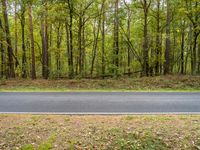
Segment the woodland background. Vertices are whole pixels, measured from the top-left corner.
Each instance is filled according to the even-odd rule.
[[[154,76],[170,74],[190,74],[195,75],[200,74],[200,4],[199,0],[1,0],[0,7],[0,78],[42,78],[46,79],[51,78],[98,78],[128,76]]]

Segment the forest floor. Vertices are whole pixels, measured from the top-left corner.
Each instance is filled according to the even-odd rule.
[[[77,116],[37,115],[0,115],[0,150],[7,150],[14,149],[29,150],[38,149],[36,150],[62,149],[71,150],[76,149],[80,150],[87,149],[95,149],[100,150],[107,149],[119,149],[157,150],[173,149],[176,150],[182,149],[189,150],[196,150],[200,149],[200,116],[196,115],[185,116],[183,115],[178,116],[176,115],[154,116],[105,116]]]
[[[41,79],[33,80],[28,79],[24,80],[23,79],[7,80],[0,80],[0,91],[10,92],[14,91],[21,92],[19,91],[28,92],[36,92],[41,91],[50,92],[54,91],[56,92],[79,91],[180,91],[200,91],[200,76],[179,76],[175,75],[177,76],[162,76],[156,77],[130,78],[108,79],[100,80],[102,79],[92,79],[62,80],[45,80]]]

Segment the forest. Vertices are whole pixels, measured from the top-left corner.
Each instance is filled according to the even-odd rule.
[[[100,78],[126,76],[136,77],[149,76],[155,76],[172,74],[187,74],[196,75],[200,74],[200,1],[198,0],[0,0],[0,78],[4,79],[17,78],[29,78],[33,79],[40,78],[49,79],[72,78]]]

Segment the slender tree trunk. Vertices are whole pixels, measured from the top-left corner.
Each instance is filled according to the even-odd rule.
[[[10,37],[10,33],[8,20],[7,7],[7,3],[6,5],[7,1],[5,0],[1,0],[3,9],[2,8],[2,12],[4,20],[5,27],[6,39],[7,45],[8,43],[8,49],[7,47],[8,53],[8,61],[7,66],[8,66],[6,70],[7,70],[7,77],[10,78],[14,78],[15,76],[14,66],[13,55],[13,51]]]
[[[43,2],[45,3],[45,14],[46,15],[42,14],[41,21],[41,28],[42,44],[42,75],[44,79],[48,79],[49,73],[49,69],[48,65],[49,67],[48,60],[48,24],[47,15],[48,11],[47,6],[47,1]]]
[[[103,79],[105,75],[105,20],[106,16],[105,11],[105,0],[102,0],[102,33],[101,31],[102,39],[102,43],[101,47],[102,53],[102,59],[101,57],[102,61],[101,59],[102,65],[102,70],[101,68],[102,72],[102,74],[101,72]]]
[[[69,21],[68,23],[68,18],[66,18],[66,23],[68,27],[69,33],[68,32],[69,36],[69,38],[68,45],[69,43],[68,52],[68,61],[69,73],[69,77],[70,79],[74,77],[74,70],[73,65],[74,67],[73,58],[73,13],[74,9],[73,2],[72,0],[67,0],[69,11]]]
[[[200,74],[200,41],[199,39],[198,48],[198,68],[197,73]]]
[[[0,74],[0,78],[3,78],[5,75],[5,63],[6,65],[5,58],[5,53],[3,45],[3,39],[2,38],[4,37],[0,36],[0,46],[1,60]],[[3,33],[3,28],[1,18],[0,19],[0,33]]]
[[[170,74],[170,64],[171,66],[170,58],[171,48],[170,33],[170,0],[167,0],[167,19],[166,23],[167,21],[166,30],[166,44],[165,57],[164,72],[165,76],[167,74]]]
[[[61,53],[60,49],[62,40],[62,33],[61,35],[62,31],[62,27],[60,23],[59,24],[59,25],[57,29],[57,48],[56,59],[57,73],[57,75],[58,79],[61,75],[61,54],[59,53]]]
[[[78,36],[78,40],[79,54],[79,73],[82,77],[82,25],[83,27],[82,13],[81,14],[79,17],[79,27]]]
[[[3,78],[5,75],[5,61],[4,57],[5,59],[5,54],[2,40],[0,40],[0,45],[1,59],[1,65],[0,69],[1,67],[0,72],[0,78]]]
[[[175,71],[180,72],[176,70],[176,66],[178,68],[179,63],[178,65],[178,63],[180,62],[176,61],[176,51],[175,53],[176,47],[176,30],[174,26],[172,27],[173,29],[173,47],[171,48],[170,46],[170,68],[169,66],[170,70],[169,72],[172,73],[174,72],[172,71],[177,72]],[[172,50],[174,51],[171,51]]]
[[[46,63],[45,67],[46,65],[45,70],[45,78],[47,79],[49,76],[49,53],[48,55],[49,44],[48,29],[48,2],[49,1],[45,0],[45,21],[44,19],[45,27],[45,39],[46,43],[45,41],[46,46],[45,53],[46,60],[45,60],[46,62],[45,65]]]
[[[51,24],[49,28],[50,28],[49,31],[49,47],[52,48],[53,46],[53,24]],[[48,53],[49,69],[49,74],[51,74],[52,66],[52,53],[50,50]]]
[[[192,64],[193,62],[192,69],[192,74],[195,75],[196,75],[197,69],[197,46],[198,32],[197,34],[194,30],[193,39],[193,48],[192,52],[193,50],[192,61],[193,59]]]
[[[148,15],[149,9],[151,2],[151,0],[148,4],[147,1],[148,0],[143,0],[143,4],[144,16],[144,38],[143,53],[143,61],[144,59],[143,66],[143,76],[149,76],[149,49],[148,34]]]
[[[47,49],[46,45],[47,46],[46,42],[45,33],[45,27],[43,17],[41,19],[41,29],[42,43],[42,75],[44,79],[48,79],[48,60],[47,62],[48,57],[47,53]]]
[[[113,59],[114,65],[114,69],[113,71],[114,75],[118,76],[119,64],[119,55],[118,57],[119,53],[119,0],[115,0],[115,6],[114,21],[114,42],[113,44],[114,48],[113,46],[114,51],[113,56],[114,54],[114,61]]]
[[[29,4],[28,8],[29,6],[29,18],[30,28],[29,26],[30,33],[31,47],[31,56],[32,60],[31,65],[31,77],[33,80],[36,79],[36,75],[35,64],[35,50],[34,41],[33,28],[32,13],[32,4]]]
[[[85,71],[85,62],[86,56],[85,58],[86,53],[85,44],[85,26],[83,26],[82,31],[82,76],[85,76],[86,72]],[[85,18],[83,18],[83,22],[85,22]]]
[[[21,30],[22,36],[22,78],[27,78],[27,63],[26,54],[25,39],[25,8],[24,4],[21,4],[21,28],[22,32]]]
[[[99,17],[97,28],[97,31],[95,35],[96,27],[95,28],[96,24],[96,20],[94,23],[94,31],[93,29],[94,34],[94,38],[93,51],[92,63],[91,68],[91,72],[90,70],[91,77],[93,75],[94,65],[96,57],[98,44],[99,35],[101,24],[101,17]]]
[[[192,24],[190,24],[189,29],[188,38],[189,36],[189,45],[188,43],[189,47],[190,57],[191,58],[190,62],[191,66],[191,75],[193,71],[193,58],[192,60],[193,55],[192,44]],[[187,70],[186,68],[185,70]]]
[[[14,52],[15,50],[15,57],[18,58],[18,30],[17,19],[18,21],[17,14],[17,0],[15,0],[14,9],[14,13],[15,27],[15,47],[14,45],[15,49]],[[16,58],[15,67],[16,68],[17,68],[19,64],[18,60]]]
[[[160,55],[159,59],[160,63],[160,74],[163,74],[163,71],[164,67],[162,66],[164,66],[162,58],[163,56],[163,51],[162,53],[163,49],[161,45],[160,47]],[[161,30],[160,37],[160,45],[164,44],[163,43],[163,30]]]
[[[184,55],[185,41],[185,20],[184,20],[182,29],[181,38],[181,74],[184,74]]]
[[[160,59],[159,61],[161,50],[160,35],[160,0],[157,0],[157,18],[156,16],[157,24],[156,39],[156,58],[155,73],[157,77],[160,73],[159,69],[160,67]]]
[[[66,18],[65,26],[66,32],[66,43],[67,51],[68,57],[67,55],[68,59],[67,58],[68,62],[68,70],[69,74],[68,72],[68,77],[70,77],[70,67],[71,63],[70,58],[70,42],[69,29],[69,20],[67,16]]]
[[[130,10],[128,10],[128,15],[127,30],[127,35],[128,41],[130,41],[131,35],[131,20],[132,14]],[[131,73],[131,48],[129,43],[127,43],[128,53],[128,74],[130,77]]]

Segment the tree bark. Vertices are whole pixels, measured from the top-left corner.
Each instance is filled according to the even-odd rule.
[[[15,27],[15,47],[14,45],[15,49],[15,51],[14,49],[15,53],[15,57],[18,58],[18,30],[17,19],[18,21],[17,14],[17,0],[15,0],[15,2],[14,6],[15,4],[14,9],[14,13]],[[18,60],[16,58],[15,67],[16,68],[17,68],[19,64]]]
[[[170,0],[167,0],[167,12],[166,27],[166,43],[165,58],[164,69],[164,73],[165,75],[170,74],[170,67],[171,63],[170,61],[171,47],[170,32],[170,17],[171,19],[170,12]]]
[[[131,20],[132,14],[130,10],[128,10],[128,14],[127,29],[127,35],[128,41],[130,41],[131,35]],[[132,75],[131,74],[131,48],[130,44],[127,43],[128,55],[128,76]]]
[[[15,78],[14,64],[13,57],[13,50],[10,37],[10,32],[8,19],[7,8],[7,3],[6,5],[7,1],[5,0],[1,0],[3,9],[2,10],[3,17],[4,19],[5,29],[6,37],[6,41],[8,45],[7,49],[8,53],[8,58],[7,67],[6,71],[7,69],[7,77],[10,78]]]
[[[57,46],[56,59],[57,73],[57,75],[58,79],[61,75],[61,57],[60,52],[61,54],[60,50],[62,39],[62,33],[61,35],[62,31],[62,27],[60,23],[59,24],[57,28]]]
[[[94,34],[94,38],[93,51],[92,63],[91,68],[90,75],[92,76],[93,75],[94,65],[96,57],[97,50],[98,44],[99,35],[101,24],[101,19],[103,18],[99,17],[98,22],[97,29],[97,33],[96,30],[96,26],[95,28],[96,24],[96,21],[94,21],[94,31],[93,29]],[[101,6],[101,11],[99,12],[102,12],[103,4]]]
[[[181,40],[181,74],[184,74],[184,63],[185,63],[184,59],[184,55],[185,41],[185,20],[184,20],[182,25],[183,27],[182,26]]]
[[[45,13],[42,14],[41,19],[41,28],[42,44],[42,75],[44,79],[48,79],[49,75],[49,71],[48,56],[48,23],[47,16],[48,10],[47,5],[47,1],[44,1]]]
[[[67,0],[69,11],[69,21],[68,23],[68,18],[66,18],[66,26],[67,24],[66,28],[67,26],[66,32],[68,32],[70,33],[67,33],[68,39],[68,63],[69,71],[69,75],[68,75],[70,79],[74,78],[74,70],[73,65],[74,67],[73,63],[74,65],[73,60],[73,13],[74,9],[73,2],[72,0]]]
[[[156,58],[155,73],[157,77],[160,73],[160,59],[159,61],[160,57],[161,49],[160,34],[160,0],[157,0],[157,15],[156,20],[157,24],[156,39]]]
[[[3,45],[3,39],[2,38],[4,37],[0,36],[0,46],[1,60],[0,74],[0,78],[4,78],[5,76],[5,63],[6,65],[5,58],[5,53]],[[1,18],[0,19],[0,33],[3,33],[3,28]]]
[[[46,46],[47,46],[46,42],[45,33],[45,27],[43,17],[41,19],[41,29],[42,43],[42,75],[44,79],[48,79],[48,63],[47,59],[48,59],[47,51],[48,51]]]
[[[149,49],[148,34],[148,16],[149,8],[151,3],[151,0],[150,1],[148,4],[147,1],[148,0],[143,0],[142,5],[143,5],[144,15],[144,38],[143,53],[143,74],[141,75],[145,76],[149,76]]]
[[[79,73],[82,77],[82,70],[83,72],[82,63],[82,56],[83,58],[82,54],[83,56],[82,47],[82,34],[83,20],[82,16],[83,17],[82,12],[81,11],[79,18],[79,22],[78,29],[79,27],[78,32],[78,40],[79,54]]]
[[[106,16],[105,12],[106,14],[105,9],[105,0],[102,0],[102,33],[101,31],[102,39],[102,43],[101,47],[102,53],[102,59],[101,57],[102,61],[101,59],[102,65],[102,70],[101,68],[102,72],[102,76],[104,79],[105,71],[105,20]]]
[[[114,64],[114,68],[113,72],[115,76],[118,76],[119,64],[119,0],[115,0],[115,5],[114,20],[114,41],[113,46],[114,54],[113,52],[114,57],[114,61],[113,59]]]
[[[25,6],[23,5],[25,5],[22,1],[21,8],[21,28],[22,32],[21,30],[22,36],[21,34],[22,38],[22,78],[27,78],[27,63],[26,54],[25,39]]]
[[[29,7],[29,18],[30,28],[29,26],[30,33],[31,47],[31,56],[32,60],[31,65],[31,77],[33,80],[36,79],[36,75],[35,64],[35,50],[34,39],[33,28],[32,13],[32,4],[29,4],[28,9]]]

